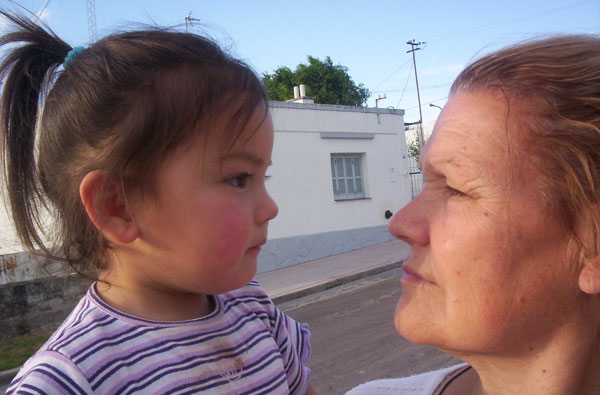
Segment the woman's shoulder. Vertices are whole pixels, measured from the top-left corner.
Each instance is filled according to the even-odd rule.
[[[468,364],[458,364],[450,367],[397,379],[382,379],[369,382],[360,385],[347,392],[347,395],[371,395],[376,394],[415,395],[434,395],[440,393],[443,383],[448,382],[468,368]]]

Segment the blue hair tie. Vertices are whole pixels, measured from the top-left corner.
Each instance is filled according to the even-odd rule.
[[[64,68],[67,68],[72,62],[85,48],[81,46],[77,46],[69,51],[65,59],[63,64]]]

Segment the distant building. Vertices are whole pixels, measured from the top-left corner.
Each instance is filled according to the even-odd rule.
[[[272,179],[268,181],[267,188],[279,206],[279,215],[269,224],[269,240],[259,256],[258,271],[264,272],[393,240],[389,233],[386,212],[394,213],[410,201],[412,196],[404,131],[404,110],[398,110],[315,104],[301,94],[287,102],[269,102],[275,130],[275,139],[271,170]]]

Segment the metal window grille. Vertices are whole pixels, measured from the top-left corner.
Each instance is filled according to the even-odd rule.
[[[362,198],[365,197],[362,166],[362,154],[331,154],[331,160],[332,180],[334,196],[334,200],[342,200]]]
[[[412,193],[412,198],[414,198],[420,193],[423,188],[423,178],[421,169],[418,162],[419,158],[410,156],[408,157],[409,163],[409,172],[411,181]]]

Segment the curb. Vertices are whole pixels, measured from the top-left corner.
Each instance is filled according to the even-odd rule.
[[[387,264],[364,271],[329,280],[309,286],[308,287],[277,296],[271,298],[274,304],[276,305],[297,299],[306,296],[327,290],[349,282],[355,281],[363,278],[372,276],[383,272],[402,267],[403,260]]]
[[[9,369],[11,370],[0,371],[0,386],[8,386],[12,380],[16,375],[21,367],[16,367],[18,368]]]

